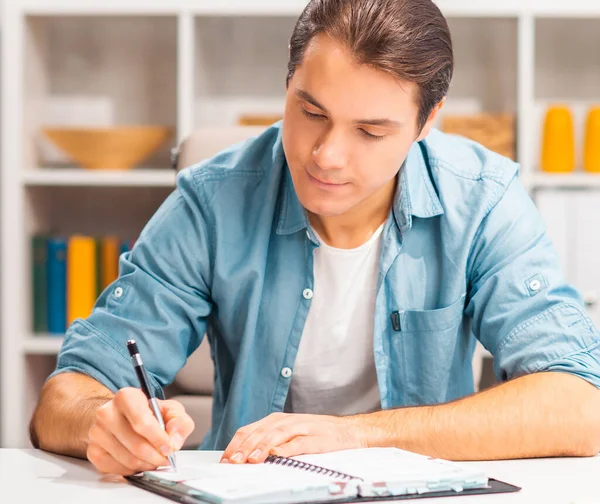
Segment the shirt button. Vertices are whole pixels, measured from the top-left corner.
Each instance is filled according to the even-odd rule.
[[[314,294],[312,290],[310,289],[305,289],[303,292],[303,297],[308,300],[312,299]]]
[[[598,301],[598,295],[596,291],[590,290],[592,291],[586,291],[583,296],[585,305],[589,307],[594,306]]]
[[[529,286],[532,291],[538,291],[541,287],[541,282],[538,280],[534,280],[530,282]]]
[[[114,292],[114,295],[116,298],[120,298],[121,297],[123,293],[123,289],[121,287],[117,287]]]
[[[292,370],[288,367],[286,367],[282,369],[281,374],[284,378],[290,378],[292,374]]]

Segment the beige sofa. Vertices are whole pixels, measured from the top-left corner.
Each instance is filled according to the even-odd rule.
[[[195,448],[199,446],[211,425],[213,381],[213,372],[214,368],[210,353],[210,348],[206,337],[201,345],[189,358],[186,364],[177,375],[173,384],[165,389],[166,396],[181,402],[190,416],[195,420],[195,430],[185,443],[185,448]]]

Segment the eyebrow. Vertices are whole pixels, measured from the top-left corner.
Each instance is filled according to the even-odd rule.
[[[390,119],[384,118],[377,119],[361,119],[352,121],[357,124],[362,124],[375,126],[394,127],[401,127],[402,123]],[[318,108],[324,112],[329,113],[326,108],[319,102],[308,92],[300,89],[296,89],[295,93],[297,97],[309,103]]]

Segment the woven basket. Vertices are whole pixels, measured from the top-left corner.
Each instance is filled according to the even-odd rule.
[[[42,131],[52,142],[76,163],[87,169],[101,169],[124,170],[132,168],[146,159],[159,148],[163,145],[172,133],[172,128],[157,126],[124,126],[126,127],[103,128],[46,128]]]
[[[443,118],[441,129],[445,132],[460,135],[475,141],[487,148],[511,159],[515,160],[515,115],[506,113],[500,114],[483,113],[475,115],[448,115]]]

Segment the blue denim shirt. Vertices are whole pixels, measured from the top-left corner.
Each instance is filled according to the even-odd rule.
[[[90,317],[72,323],[59,356],[56,372],[76,371],[88,374],[113,390],[138,384],[126,350],[126,340],[136,338],[157,394],[170,382],[206,334],[216,368],[212,428],[201,446],[208,449],[224,449],[238,428],[283,409],[292,376],[283,369],[292,369],[311,302],[302,292],[318,288],[313,278],[313,253],[318,244],[296,194],[284,157],[280,122],[256,138],[230,148],[211,159],[180,172],[176,188],[146,226],[131,252],[120,257],[120,277],[100,297]],[[580,295],[566,281],[539,214],[517,177],[518,165],[467,140],[433,131],[424,141],[414,144],[400,171],[394,203],[383,230],[374,322],[374,353],[382,408],[442,403],[474,393],[471,361],[477,337],[494,356],[495,373],[500,381],[539,371],[563,371],[600,386],[600,335],[584,311]]]

